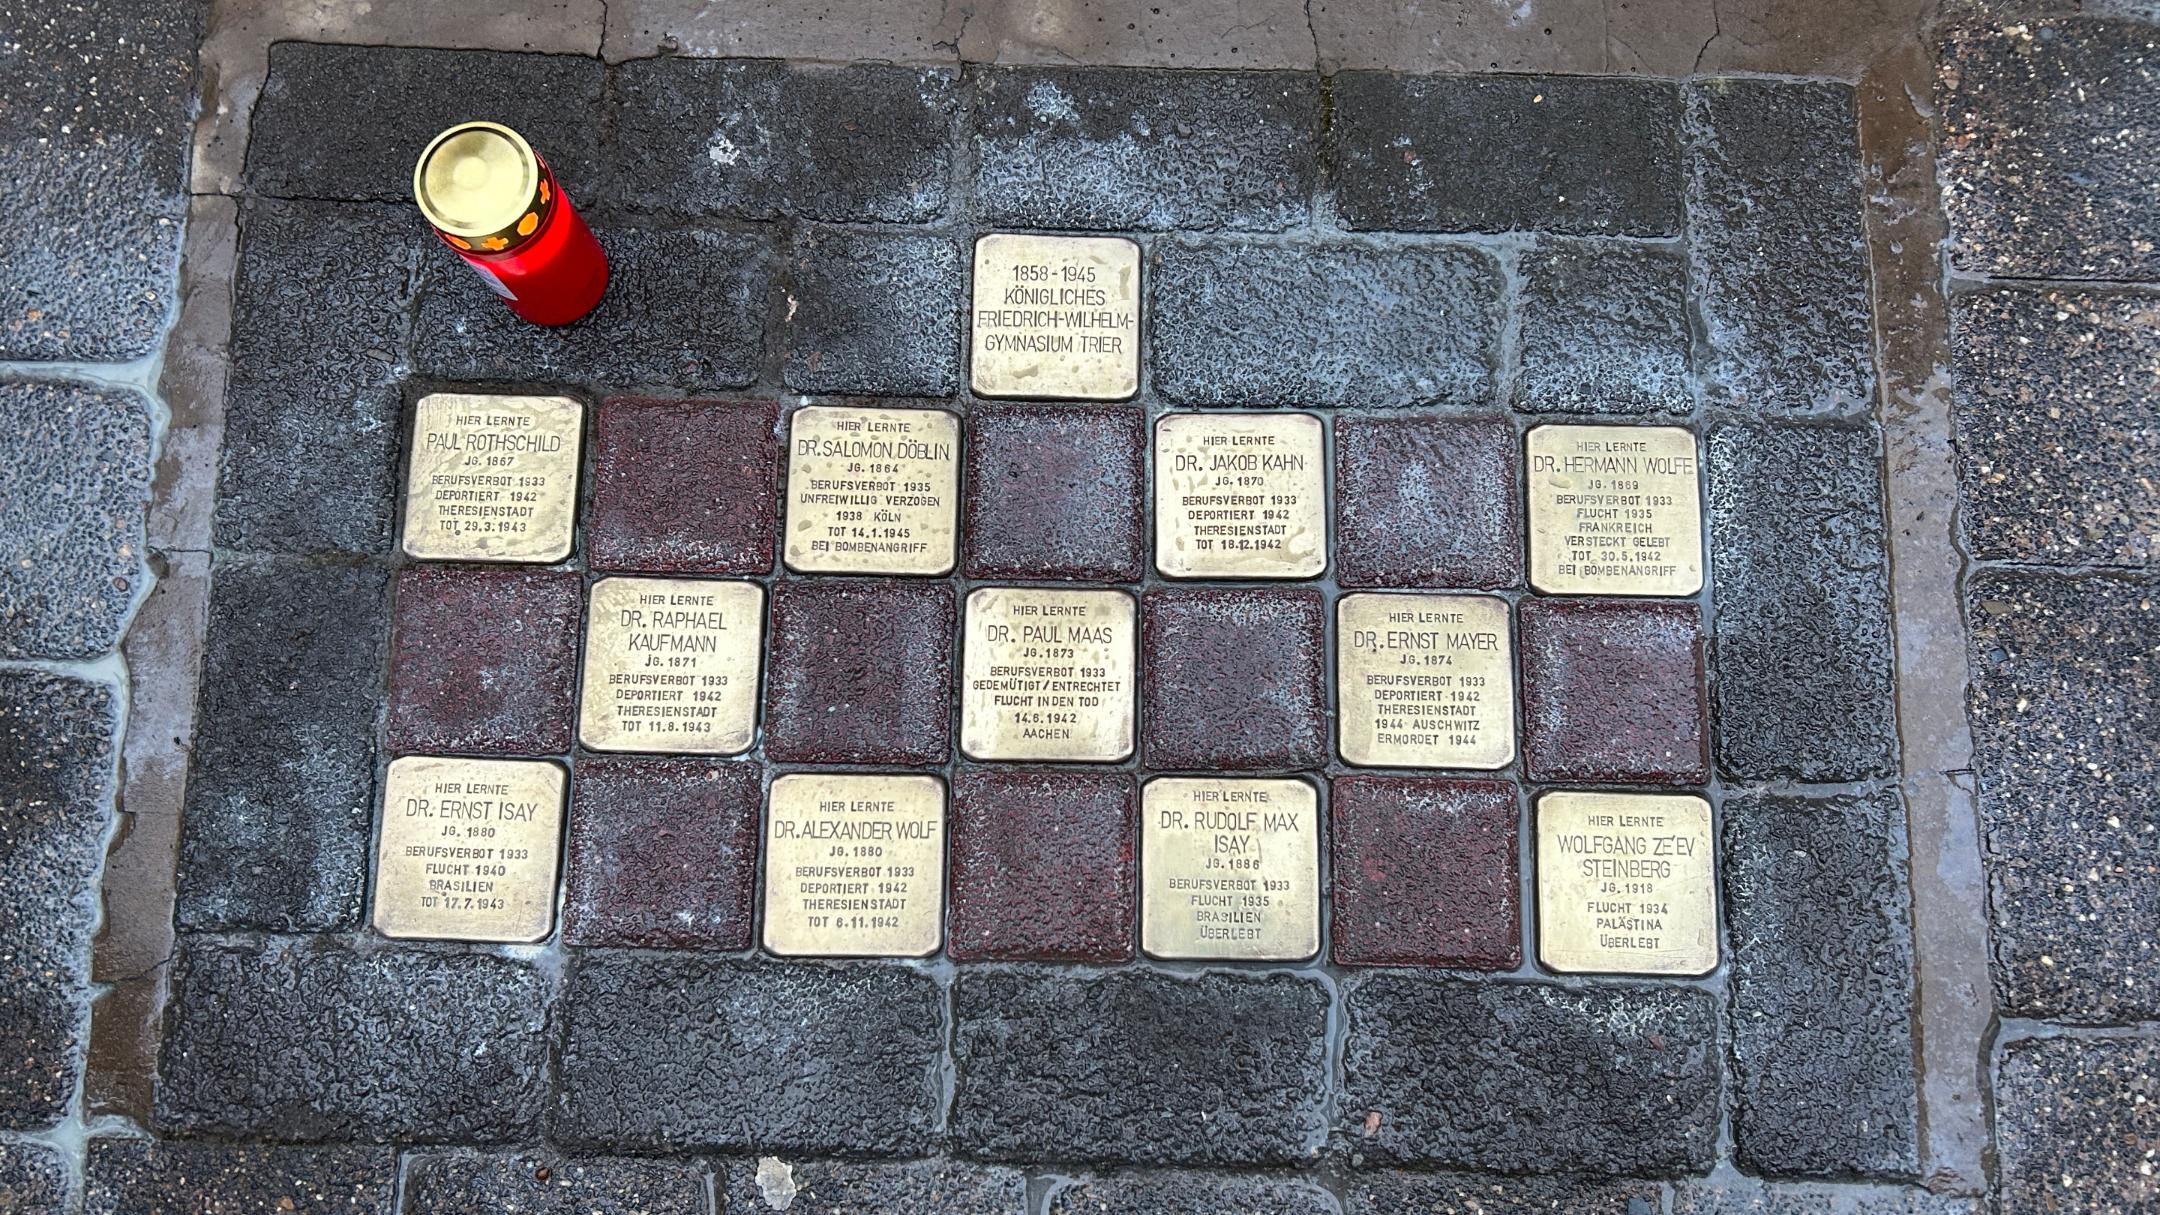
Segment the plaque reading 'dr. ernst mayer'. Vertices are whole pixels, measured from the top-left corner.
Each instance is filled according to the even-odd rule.
[[[1690,596],[1702,589],[1702,539],[1696,442],[1690,431],[1673,427],[1550,425],[1533,428],[1527,435],[1530,581],[1535,590],[1553,594]]]
[[[1358,593],[1338,601],[1337,666],[1339,744],[1343,759],[1357,765],[1426,768],[1497,769],[1512,761],[1515,753],[1513,671],[1508,604],[1490,596]]]
[[[565,770],[555,762],[412,756],[392,760],[387,772],[376,864],[374,926],[390,937],[497,942],[534,942],[549,935],[554,910],[565,784]]]
[[[1316,794],[1312,786],[1295,779],[1206,778],[1165,777],[1144,786],[1140,867],[1143,893],[1142,940],[1144,951],[1156,958],[1289,961],[1308,959],[1319,951],[1319,843]]]
[[[1132,754],[1134,742],[1135,601],[1127,591],[1076,590],[1003,587],[977,589],[967,598],[962,695],[962,750],[972,758],[986,760],[1118,761]]]
[[[956,561],[956,514],[959,479],[959,422],[955,415],[939,410],[809,406],[796,410],[791,423],[785,530],[785,562],[794,571],[914,575],[939,575],[951,571]]]
[[[1180,578],[1301,578],[1319,575],[1326,567],[1327,549],[1323,425],[1310,414],[1189,413],[1165,415],[1157,424],[1155,440],[1156,565],[1165,576]]]
[[[581,441],[583,406],[570,398],[438,393],[422,398],[416,406],[402,545],[406,554],[417,559],[548,563],[564,559],[571,552]]]
[[[737,581],[615,577],[596,581],[590,592],[579,726],[580,742],[596,750],[736,755],[750,747],[755,729],[763,620],[763,590],[757,584]]]
[[[1126,238],[991,234],[978,239],[975,250],[971,352],[971,384],[977,395],[1041,399],[1124,400],[1137,394],[1139,379],[1140,261],[1138,244]]]
[[[1560,972],[1694,976],[1707,973],[1716,966],[1718,948],[1711,812],[1708,802],[1694,795],[1556,791],[1541,795],[1536,807],[1540,955],[1546,965]]]
[[[764,942],[771,953],[788,956],[926,956],[941,945],[944,892],[945,785],[930,775],[784,774],[770,788],[765,833]]]

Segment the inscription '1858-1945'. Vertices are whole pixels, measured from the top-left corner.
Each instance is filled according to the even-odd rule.
[[[613,577],[593,584],[588,615],[579,734],[584,746],[601,750],[735,755],[749,748],[755,727],[763,619],[763,589],[749,582]]]
[[[970,380],[977,395],[1042,399],[1124,400],[1137,393],[1139,363],[1140,261],[1138,244],[1125,238],[1052,236],[1001,233],[982,236],[975,249]]]
[[[1539,591],[1556,594],[1690,596],[1702,589],[1702,539],[1696,442],[1690,431],[1673,427],[1550,425],[1533,428],[1527,436],[1531,584]]]
[[[797,571],[935,576],[949,572],[956,562],[959,426],[956,415],[939,410],[808,406],[795,411],[791,425],[785,553],[786,565]]]
[[[1291,961],[1307,959],[1319,952],[1319,853],[1316,791],[1302,780],[1281,779],[1164,777],[1148,782],[1143,791],[1141,870],[1143,895],[1142,944],[1156,958]]]
[[[564,768],[554,762],[411,756],[392,761],[386,776],[376,865],[374,923],[379,932],[391,937],[496,942],[533,942],[547,937],[553,918],[565,784]]]
[[[926,775],[788,774],[774,780],[769,795],[765,844],[764,942],[772,953],[791,956],[926,956],[941,946],[944,890],[945,784]]]
[[[1708,973],[1717,962],[1716,900],[1710,806],[1694,795],[1557,791],[1541,795],[1536,807],[1540,953],[1546,965],[1560,972],[1696,975]]]

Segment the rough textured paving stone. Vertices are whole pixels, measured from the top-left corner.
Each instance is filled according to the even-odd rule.
[[[391,753],[550,755],[569,751],[573,729],[575,680],[585,594],[582,578],[572,571],[469,566],[422,565],[405,568],[396,577],[392,622],[386,740]]]
[[[570,811],[562,938],[567,945],[742,950],[752,945],[752,906],[757,876],[761,780],[757,765],[690,759],[585,757],[575,767]]]
[[[1527,776],[1534,781],[1588,781],[1688,785],[1705,783],[1708,776],[1704,644],[1699,610],[1694,604],[1601,599],[1524,601],[1517,612],[1523,707],[1523,757]]]
[[[1122,772],[1063,769],[1027,770],[970,767],[954,775],[951,805],[948,954],[956,960],[1119,962],[1134,957],[1136,791],[1132,776]]]
[[[1326,665],[1324,654],[1325,611],[1319,591],[1301,588],[1268,589],[1164,588],[1142,596],[1142,745],[1146,766],[1158,770],[1318,768],[1328,757]]]
[[[620,1159],[561,1159],[549,1154],[528,1152],[519,1154],[443,1154],[414,1157],[408,1164],[402,1215],[468,1215],[475,1212],[494,1211],[527,1215],[706,1215],[710,1211],[705,1174],[693,1165],[675,1162]]]
[[[1758,794],[1729,798],[1724,806],[1721,869],[1731,947],[1731,1014],[1735,1079],[1735,1161],[1749,1173],[1785,1177],[1912,1179],[1918,1175],[1918,1104],[1914,1037],[1914,954],[1903,866],[1903,809],[1894,790],[1867,795],[1818,799]]]
[[[579,1146],[650,1152],[700,1148],[896,1155],[926,1151],[939,1118],[939,1060],[945,1035],[943,995],[934,979],[910,968],[857,962],[839,967],[593,953],[576,962],[559,1015],[567,1019],[552,1137]]]
[[[254,1215],[259,1211],[299,1215],[392,1215],[398,1176],[396,1153],[387,1148],[355,1147],[298,1148],[211,1144],[120,1138],[96,1138],[89,1141],[85,1171],[85,1215]]]
[[[978,80],[974,122],[977,210],[985,223],[1002,226],[1090,231],[1189,229],[1279,230],[1304,223],[1317,173],[1315,149],[1320,123],[1319,81],[1310,74],[1282,72],[1142,72],[1098,67],[987,69]]]
[[[1520,369],[1514,381],[1514,407],[1520,411],[1610,415],[1675,414],[1691,412],[1694,402],[1689,376],[1693,361],[1686,260],[1678,249],[1632,243],[1542,239],[1521,257]]]
[[[1674,1186],[1671,1215],[1982,1215],[1985,1200],[1910,1189],[1885,1188],[1869,1190],[1843,1185],[1805,1184],[1769,1184],[1744,1179],[1724,1182],[1690,1181]]]
[[[1485,254],[1460,246],[1420,242],[1385,248],[1356,243],[1263,244],[1244,241],[1174,239],[1156,245],[1149,268],[1153,279],[1150,363],[1159,393],[1175,402],[1200,405],[1371,406],[1400,407],[1430,403],[1477,406],[1491,403],[1499,337],[1500,274]]]
[[[1581,1173],[1656,1176],[1707,1171],[1713,1163],[1719,1117],[1720,1066],[1713,996],[1704,990],[1671,986],[1598,987],[1575,990],[1541,984],[1459,980],[1404,973],[1381,973],[1350,980],[1346,996],[1348,1028],[1344,1054],[1343,1132],[1372,1160],[1513,1172],[1539,1170],[1562,1158]]]
[[[949,692],[952,685],[954,592],[939,581],[784,580],[773,585],[765,708],[766,755],[778,762],[942,764],[950,752]]]
[[[2146,928],[2160,920],[2160,809],[2147,792],[2160,784],[2160,661],[2160,581],[2108,576],[2061,576],[2034,572],[1984,571],[1967,581],[1966,613],[1971,647],[1969,710],[1974,736],[1984,852],[1990,884],[1996,1001],[2003,1015],[2098,1024],[2160,1017],[2160,945]]]
[[[786,385],[795,392],[937,397],[951,396],[959,382],[964,257],[959,243],[950,237],[814,226],[799,235],[793,248],[786,314],[786,354],[783,372]]]
[[[1168,1170],[1084,1178],[1061,1183],[1049,1193],[1047,1215],[1217,1215],[1233,1211],[1243,1215],[1339,1215],[1340,1208],[1332,1195],[1309,1180],[1245,1175],[1222,1175]]]
[[[1511,588],[1523,581],[1521,442],[1505,420],[1404,418],[1339,415],[1335,420],[1335,515],[1338,581],[1345,587]]]
[[[296,1142],[450,1140],[485,1144],[536,1134],[545,1076],[548,978],[528,964],[486,954],[387,949],[361,951],[325,941],[227,945],[204,938],[182,938],[160,1059],[155,1121],[159,1131],[192,1136],[243,1137]]]
[[[1852,89],[1842,84],[1722,78],[1688,86],[1688,207],[1693,286],[1708,342],[1707,374],[1715,399],[1768,415],[1864,411],[1872,406],[1874,381],[1867,262],[1861,222],[1862,201]]]
[[[2152,380],[2160,374],[2160,298],[2006,289],[1955,297],[1952,324],[1953,415],[1965,537],[1974,557],[2045,563],[2151,564],[2160,554],[2160,490],[2149,473],[2160,456],[2160,428],[2153,424]]]
[[[1308,1161],[1319,1152],[1325,1133],[1327,991],[1318,983],[1285,975],[1214,973],[1191,978],[1125,968],[1082,978],[1062,969],[990,973],[964,969],[954,981],[956,1092],[950,1134],[969,1156],[1019,1162],[1098,1160],[1138,1164],[1286,1164]]]
[[[1346,1195],[1346,1215],[1535,1215],[1660,1215],[1663,1208],[1663,1186],[1656,1182],[1553,1175],[1510,1178],[1485,1175],[1382,1170],[1357,1173]]]
[[[105,836],[116,788],[115,753],[119,724],[113,691],[103,685],[35,671],[0,671],[0,1130],[40,1130],[68,1116],[77,1085],[90,994],[87,951],[100,908],[92,882],[103,861]]]
[[[1145,558],[1144,455],[1147,448],[1145,415],[1129,406],[982,405],[971,408],[965,420],[966,491],[964,495],[965,570],[969,577],[1138,581]]]
[[[1434,232],[1535,231],[1669,237],[1680,232],[1679,93],[1675,85],[1662,81],[1552,77],[1479,78],[1352,71],[1332,76],[1334,98],[1331,154],[1337,209],[1350,228]]]
[[[1959,269],[2002,276],[2160,279],[2160,215],[2144,187],[2160,169],[2160,64],[2150,23],[2074,19],[1977,23],[1950,32],[1941,47],[1934,93],[1942,137],[1939,164],[1944,206],[1952,232],[1950,256]]]
[[[616,572],[763,574],[773,570],[781,451],[777,435],[778,407],[772,402],[667,401],[614,397],[600,404],[594,426],[586,525],[587,558],[592,569]]]
[[[241,249],[235,273],[231,359],[215,518],[217,546],[258,551],[383,553],[389,550],[403,411],[397,383],[410,303],[409,279],[422,236],[408,206],[255,200],[241,207]]]
[[[2004,1215],[2060,1211],[2090,1212],[2094,1215],[2126,1215],[2151,1210],[2160,1200],[2160,1173],[2153,1168],[2154,1142],[2160,1142],[2160,1047],[2151,1038],[2096,1038],[2088,1039],[2028,1039],[2006,1047],[1996,1062],[1994,1124],[1999,1160],[1996,1196]]]
[[[0,1209],[15,1215],[71,1215],[70,1200],[73,1190],[66,1167],[59,1152],[45,1143],[0,1141]]]
[[[769,60],[718,60],[662,57],[622,64],[611,86],[618,102],[612,156],[619,183],[612,192],[640,209],[763,219],[786,215],[833,221],[920,223],[936,218],[945,208],[951,172],[953,116],[958,104],[958,76],[950,69],[922,69],[873,64],[792,66]]]
[[[1843,781],[1890,775],[1897,766],[1894,683],[1880,440],[1875,430],[1734,423],[1718,427],[1708,439],[1708,529],[1716,605],[1712,627],[1717,679],[1717,755],[1722,772],[1742,780]]]
[[[1021,1215],[1028,1211],[1026,1175],[1015,1169],[938,1160],[891,1163],[826,1161],[775,1161],[769,1165],[764,1161],[730,1160],[720,1181],[726,1212],[760,1215],[785,1209],[824,1215],[886,1215],[891,1212],[935,1212],[939,1215]]]
[[[186,204],[187,143],[194,102],[194,62],[209,4],[201,0],[81,0],[61,5],[10,0],[0,6],[0,29],[6,30],[8,71],[0,87],[0,216],[0,268],[0,359],[122,361],[151,353],[172,305]]]
[[[565,327],[545,328],[521,320],[439,241],[426,250],[416,315],[413,362],[416,373],[455,379],[579,384],[605,390],[662,387],[691,391],[746,387],[759,376],[774,259],[766,236],[704,230],[643,228],[612,224],[595,232],[611,262],[611,280],[599,306],[588,316]]]
[[[1521,964],[1517,846],[1518,806],[1513,784],[1499,781],[1345,775],[1330,781],[1333,960],[1338,964],[1443,966],[1483,970],[1511,969]]]
[[[139,393],[64,385],[0,384],[0,548],[9,558],[0,564],[0,659],[88,660],[114,650],[143,577],[145,518],[150,479],[150,406]]]
[[[254,193],[276,196],[411,203],[415,161],[438,133],[461,122],[481,120],[503,123],[518,132],[550,164],[568,196],[589,208],[598,173],[597,139],[604,73],[599,61],[582,56],[277,42],[269,48],[268,71],[252,118],[247,156],[247,184]],[[391,105],[353,104],[365,96],[397,100]]]
[[[388,574],[370,566],[323,566],[291,559],[226,558],[213,567],[201,689],[185,801],[175,920],[182,930],[326,931],[352,927],[359,918],[373,805],[375,740],[388,631]]]

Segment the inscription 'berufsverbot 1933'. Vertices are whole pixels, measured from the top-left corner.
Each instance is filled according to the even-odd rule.
[[[1136,613],[1133,597],[1124,591],[1000,587],[976,589],[967,599],[962,701],[962,750],[972,758],[990,760],[1118,761],[1133,752]]]
[[[1543,794],[1536,803],[1540,953],[1546,965],[1560,972],[1701,976],[1714,968],[1717,960],[1716,900],[1710,806],[1694,795],[1557,791]]]
[[[576,400],[560,397],[438,393],[424,397],[416,405],[402,544],[407,555],[422,559],[547,563],[561,560],[571,552],[583,410]]]
[[[1319,950],[1319,854],[1316,793],[1308,783],[1292,779],[1166,777],[1149,782],[1144,788],[1141,869],[1143,896],[1142,948],[1154,958],[1290,961],[1312,958]]]
[[[763,589],[752,582],[614,577],[593,584],[588,614],[579,733],[584,746],[601,750],[715,754],[734,754],[748,749],[754,735],[763,621]]]
[[[958,417],[940,410],[809,406],[795,411],[791,425],[785,563],[797,571],[939,576],[955,566],[959,435]]]
[[[1138,391],[1140,292],[1140,258],[1137,243],[1125,238],[1054,236],[999,233],[979,238],[975,251],[970,379],[975,393],[985,396],[1048,399],[1124,400]]]
[[[1558,594],[1690,596],[1702,589],[1702,540],[1696,443],[1690,431],[1672,427],[1547,425],[1530,430],[1527,439],[1531,584],[1539,591]]]
[[[765,843],[764,941],[771,953],[792,956],[926,956],[941,944],[944,889],[945,786],[940,779],[925,775],[818,774],[781,775],[770,788]]]
[[[379,932],[391,937],[498,942],[534,942],[549,935],[554,910],[565,780],[564,768],[554,762],[412,756],[395,759],[387,769],[376,869],[374,923]]]
[[[1156,514],[1156,565],[1165,576],[1185,578],[1304,578],[1326,569],[1327,548],[1323,425],[1309,414],[1167,414],[1157,424],[1155,440]]]
[[[1505,766],[1515,756],[1513,663],[1507,603],[1489,596],[1363,593],[1346,595],[1338,603],[1338,677],[1340,749],[1346,762],[1370,766],[1493,769]]]

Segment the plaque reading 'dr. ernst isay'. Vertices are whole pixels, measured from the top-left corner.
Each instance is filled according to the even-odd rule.
[[[392,760],[387,771],[376,863],[374,926],[388,937],[492,942],[535,942],[549,935],[554,910],[565,784],[565,770],[555,762],[412,756]]]
[[[406,497],[403,550],[417,559],[547,563],[561,560],[571,552],[581,442],[583,407],[570,398],[439,393],[422,398],[416,406]]]
[[[1490,596],[1361,593],[1344,596],[1338,603],[1337,666],[1339,745],[1344,760],[1357,765],[1424,768],[1497,769],[1512,761],[1515,751],[1512,647],[1507,602]]]
[[[1718,952],[1711,810],[1707,802],[1693,795],[1555,791],[1540,796],[1536,810],[1540,955],[1547,966],[1561,972],[1697,976],[1714,969]]]
[[[1323,426],[1318,418],[1302,413],[1188,413],[1165,415],[1157,424],[1155,440],[1156,566],[1165,576],[1179,578],[1303,578],[1317,575],[1326,568],[1327,548]]]
[[[1671,427],[1551,425],[1534,428],[1527,435],[1530,580],[1535,590],[1555,594],[1690,596],[1702,589],[1702,542],[1696,440],[1688,430]]]
[[[1134,745],[1136,610],[1133,596],[1120,590],[1075,590],[1004,587],[976,589],[967,599],[963,673],[961,746],[968,757],[983,760],[1119,761],[1130,755]]]
[[[959,479],[959,423],[956,415],[938,410],[807,406],[796,411],[791,424],[785,563],[796,571],[870,574],[939,575],[951,571],[956,561],[956,514]]]
[[[1039,399],[1125,400],[1137,394],[1139,379],[1140,257],[1138,244],[1125,238],[991,234],[978,239],[975,250],[971,364],[971,384],[977,395]]]
[[[765,834],[764,937],[766,949],[777,955],[849,957],[876,956],[916,957],[935,953],[941,942],[944,893],[945,785],[931,775],[785,774],[771,783]]]
[[[615,577],[597,581],[590,590],[579,727],[580,742],[596,750],[736,755],[750,747],[755,727],[763,621],[763,589],[754,582]]]
[[[1143,949],[1154,958],[1283,961],[1307,960],[1319,951],[1319,841],[1316,794],[1312,786],[1295,779],[1165,777],[1144,786],[1141,855]]]

